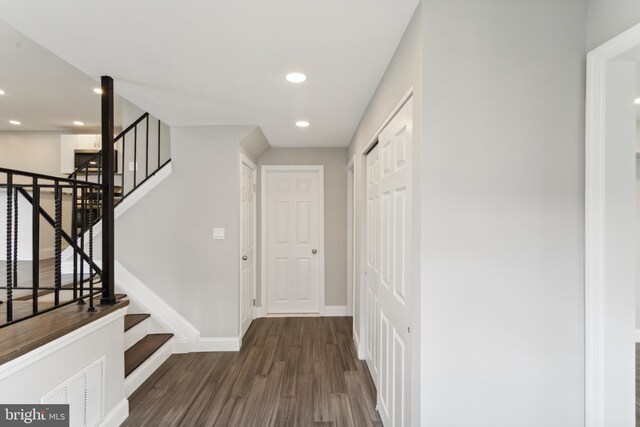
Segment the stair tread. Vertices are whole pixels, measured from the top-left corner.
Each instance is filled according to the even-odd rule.
[[[150,334],[146,336],[141,340],[125,351],[125,377],[129,376],[134,371],[169,340],[173,337],[173,334],[168,333],[166,334]]]
[[[115,294],[115,296],[116,300],[120,300],[126,297],[128,295],[124,294]]]
[[[150,317],[150,314],[129,314],[125,315],[124,326],[124,328],[125,332],[137,325],[147,318]]]

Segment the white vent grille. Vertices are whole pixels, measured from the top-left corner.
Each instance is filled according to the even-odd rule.
[[[104,389],[105,367],[105,355],[42,397],[41,403],[46,404],[70,404],[70,427],[94,427],[101,421],[104,415]]]

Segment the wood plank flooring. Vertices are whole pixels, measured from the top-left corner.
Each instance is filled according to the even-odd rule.
[[[17,320],[33,314],[32,305],[32,290],[13,290],[13,299],[14,303],[13,312],[13,319]],[[40,287],[55,287],[55,281],[54,258],[41,259],[39,264],[40,282]],[[18,261],[17,271],[18,275],[18,287],[30,287],[33,285],[32,276],[32,267],[33,263],[30,261]],[[60,302],[63,303],[73,299],[73,274],[66,274],[62,276],[63,289],[59,294]],[[53,291],[47,291],[43,290],[38,292],[39,298],[39,310],[44,310],[54,306],[54,298]],[[0,261],[0,286],[6,286],[6,273],[7,261]],[[6,304],[0,304],[0,324],[6,324]],[[0,289],[0,301],[6,302],[6,289]],[[94,287],[97,291],[101,285],[97,278]],[[85,281],[85,290],[88,290],[89,284]],[[89,277],[86,273],[85,279]]]
[[[104,306],[96,305],[96,312],[87,312],[87,305],[71,304],[43,314],[0,329],[0,364],[5,363],[31,351],[96,320],[114,311],[127,306],[130,302],[125,299],[112,306]]]
[[[171,356],[130,398],[130,415],[123,425],[128,427],[151,426],[297,427],[316,426],[382,426],[375,405],[375,389],[365,363],[357,359],[352,339],[351,318],[264,318],[255,320],[243,340],[241,352],[179,354]]]

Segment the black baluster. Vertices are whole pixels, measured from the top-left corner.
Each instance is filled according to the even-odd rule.
[[[80,250],[83,255],[85,246],[84,243],[85,239],[86,223],[86,187],[82,187],[81,190],[80,213],[80,224],[81,222],[80,231]],[[84,268],[85,262],[83,256],[80,259],[80,298],[84,297]],[[84,298],[78,301],[78,304],[83,305],[85,304]]]
[[[145,178],[147,178],[149,174],[149,122],[149,117],[148,113],[145,120],[146,124],[146,149],[145,153],[146,153],[145,167],[146,171],[145,174]]]
[[[89,240],[89,257],[90,261],[89,266],[89,307],[88,311],[92,312],[96,311],[93,300],[94,284],[93,261],[93,212],[95,196],[93,187],[89,188],[90,200],[90,204],[88,212]]]
[[[158,166],[157,170],[161,169],[160,168],[161,162],[161,123],[159,119],[158,120],[158,130],[157,134],[158,138]]]
[[[12,266],[13,255],[12,250],[13,250],[12,239],[12,226],[13,182],[13,178],[12,174],[7,174],[7,220],[6,224],[7,228],[6,232],[7,236],[7,266],[6,270],[7,280],[7,287],[6,291],[7,297],[7,309],[6,314],[8,323],[13,321],[12,298],[12,287],[13,279],[12,275],[13,271]]]
[[[13,268],[13,287],[16,288],[18,287],[18,229],[19,225],[18,216],[19,199],[18,194],[18,186],[14,190],[14,206],[13,241],[13,265],[10,267]]]
[[[76,249],[77,247],[77,200],[78,193],[77,192],[77,184],[75,181],[72,186],[72,220],[71,224],[73,248],[73,298],[74,300],[78,298],[78,280],[77,275],[78,271],[77,267],[77,259],[78,253]]]
[[[125,167],[126,147],[126,134],[122,134],[122,173],[121,192],[120,197],[124,199],[125,191],[125,179],[126,171]]]
[[[134,128],[134,155],[133,170],[134,174],[133,181],[133,188],[134,190],[137,186],[137,124]]]
[[[55,191],[54,195],[55,201],[55,225],[54,229],[55,233],[54,248],[54,268],[55,280],[54,303],[57,306],[60,302],[60,289],[62,284],[61,275],[61,243],[62,221],[62,190],[60,187],[59,181],[55,180]]]
[[[32,280],[33,284],[32,305],[33,314],[38,313],[38,292],[40,275],[39,268],[39,260],[40,256],[39,252],[40,242],[40,219],[39,215],[40,203],[40,191],[38,185],[38,179],[33,177],[32,224],[32,256],[33,260],[32,267]]]

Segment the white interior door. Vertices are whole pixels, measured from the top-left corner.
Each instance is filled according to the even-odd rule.
[[[365,360],[376,386],[378,385],[378,351],[379,335],[378,320],[379,316],[378,305],[378,294],[380,249],[379,242],[380,238],[379,215],[380,200],[379,187],[379,172],[378,147],[377,145],[367,154],[366,165],[366,238],[365,305],[364,314],[366,318],[366,353]]]
[[[323,174],[321,166],[270,166],[264,168],[263,180],[264,190],[263,209],[266,208],[265,230],[267,298],[267,313],[319,313],[323,298],[324,282],[323,223],[324,219],[323,210]]]
[[[240,221],[240,255],[241,259],[240,264],[241,268],[240,277],[240,337],[244,336],[251,323],[255,317],[255,257],[256,251],[255,247],[256,235],[256,166],[247,159],[243,159],[241,163],[241,198]]]
[[[410,249],[411,199],[411,172],[412,122],[413,108],[411,97],[378,136],[378,145],[367,155],[367,258],[366,277],[369,333],[367,347],[367,362],[372,372],[377,389],[378,410],[384,425],[398,427],[410,425],[410,339],[408,303],[410,299],[409,273],[406,259]]]

